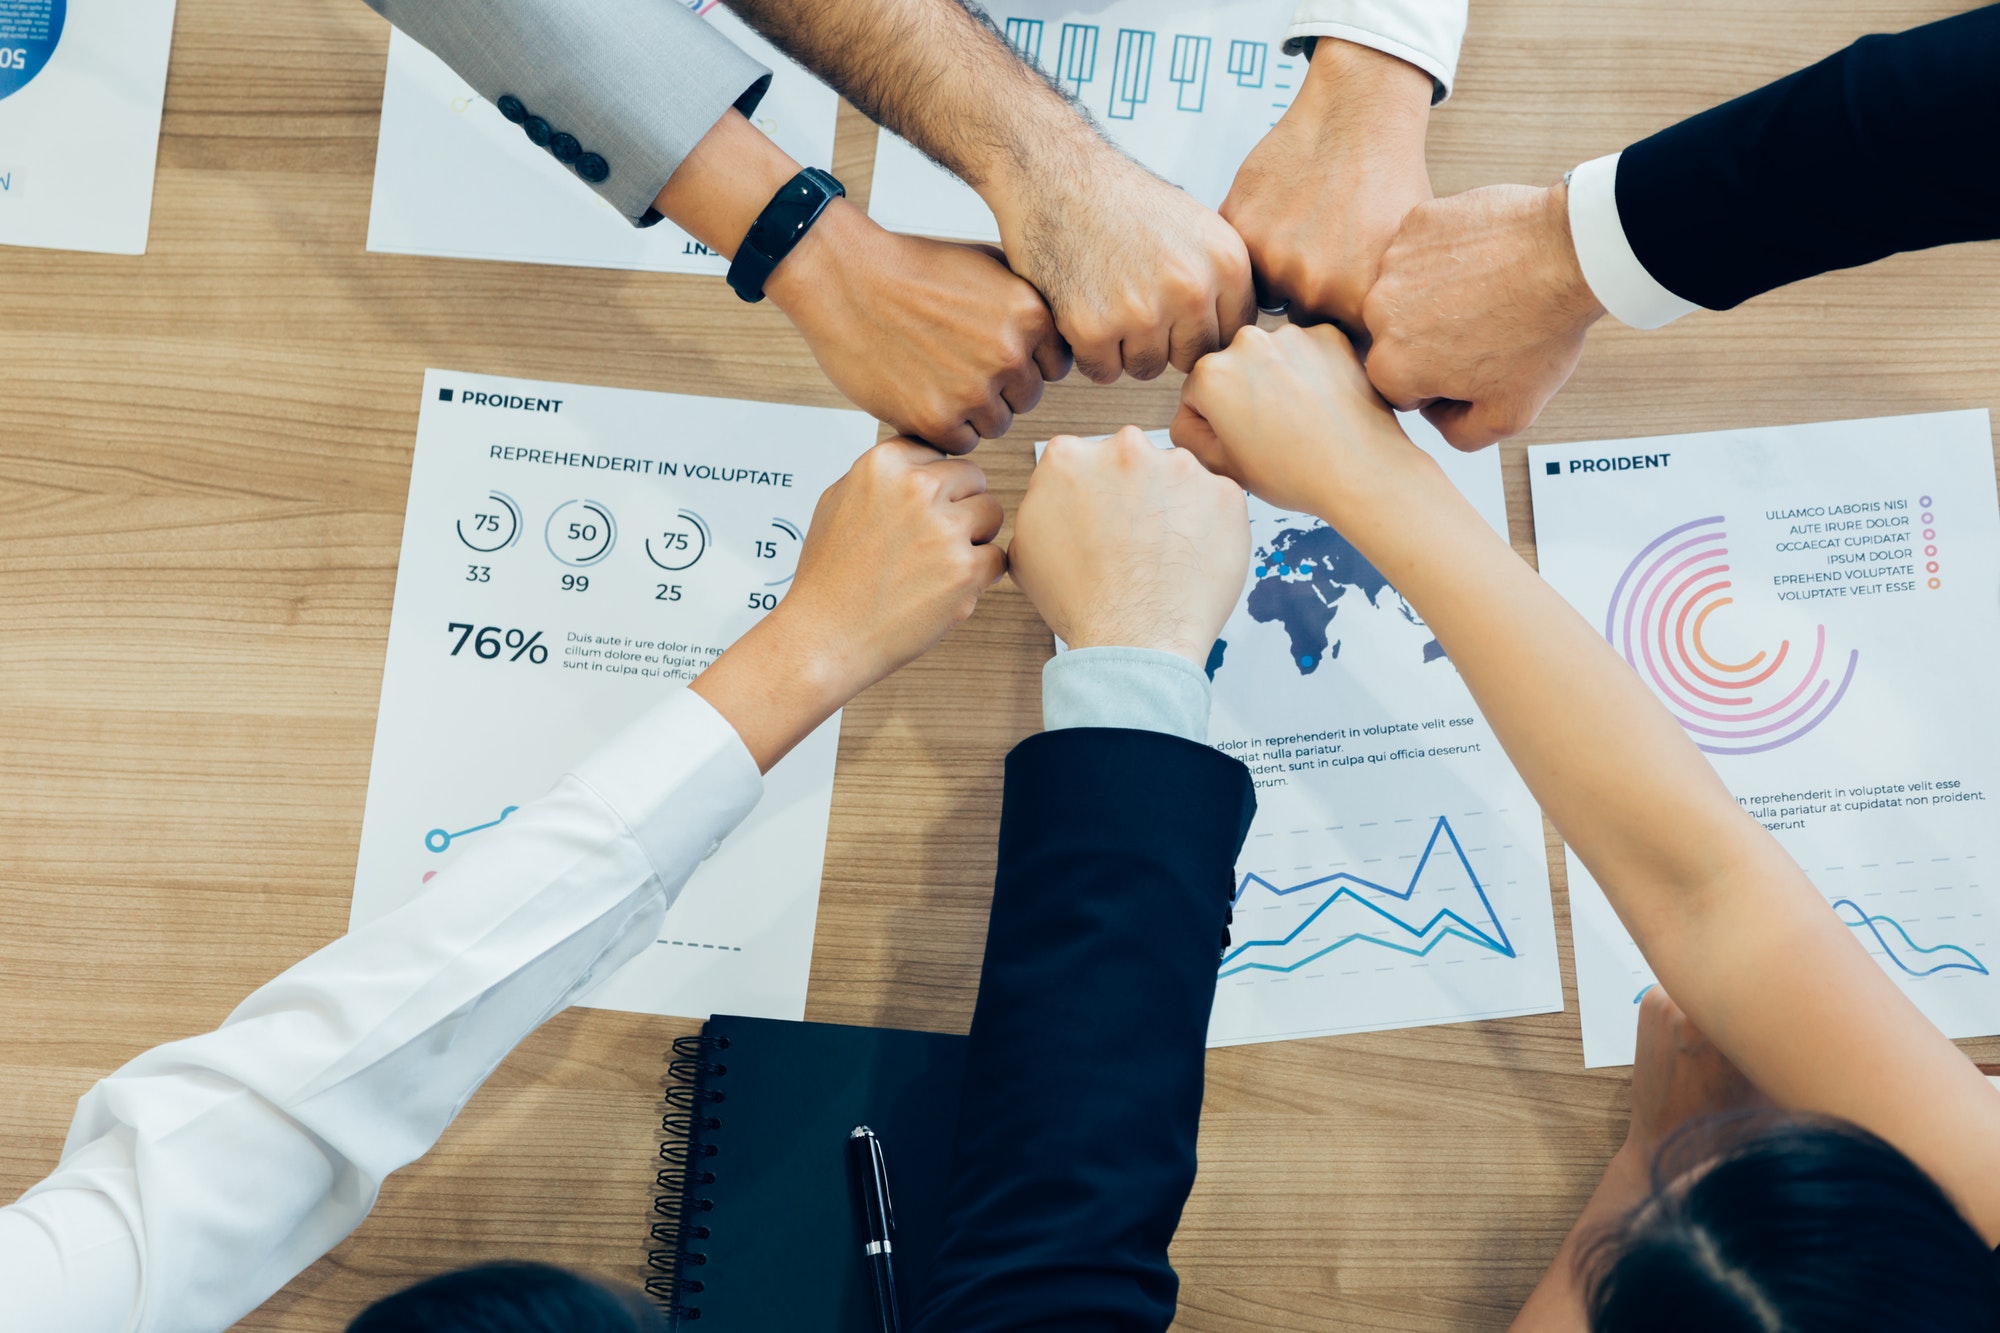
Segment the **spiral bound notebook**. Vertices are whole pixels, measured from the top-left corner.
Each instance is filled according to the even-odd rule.
[[[698,1319],[701,1333],[871,1333],[878,1328],[850,1195],[844,1141],[857,1123],[875,1128],[885,1148],[896,1217],[896,1276],[906,1318],[913,1315],[939,1229],[964,1062],[965,1037],[902,1030],[716,1016],[695,1036],[676,1040],[671,1061],[647,1286],[679,1329]]]

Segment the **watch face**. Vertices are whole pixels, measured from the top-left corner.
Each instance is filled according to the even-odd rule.
[[[753,229],[751,239],[758,249],[769,254],[788,248],[796,242],[801,229],[821,205],[823,197],[819,191],[804,183],[794,182],[786,186],[767,208]]]

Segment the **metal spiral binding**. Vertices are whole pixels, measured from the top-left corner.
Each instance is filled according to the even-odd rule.
[[[724,1094],[711,1084],[726,1073],[726,1066],[710,1057],[728,1048],[728,1038],[702,1035],[675,1039],[670,1059],[659,1156],[664,1165],[657,1173],[650,1238],[658,1248],[648,1250],[646,1289],[675,1325],[701,1318],[700,1305],[687,1298],[701,1294],[703,1282],[689,1273],[707,1262],[707,1253],[696,1246],[711,1235],[699,1216],[712,1210],[714,1202],[702,1192],[717,1176],[706,1164],[718,1151],[704,1136],[722,1125],[710,1109],[724,1101]]]

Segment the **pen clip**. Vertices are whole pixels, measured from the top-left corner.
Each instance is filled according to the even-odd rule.
[[[886,1159],[886,1152],[879,1138],[871,1135],[872,1153],[881,1190],[881,1197],[886,1231],[892,1239],[897,1227]]]

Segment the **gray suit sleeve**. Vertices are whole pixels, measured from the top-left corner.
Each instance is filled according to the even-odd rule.
[[[677,0],[367,0],[371,7],[451,66],[464,80],[639,227],[659,221],[653,200],[695,145],[732,106],[750,115],[769,84],[771,73]]]

